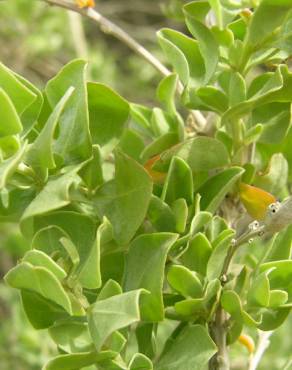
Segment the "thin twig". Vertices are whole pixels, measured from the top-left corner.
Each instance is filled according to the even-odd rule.
[[[264,354],[270,343],[269,339],[273,333],[273,331],[269,331],[263,332],[264,331],[259,331],[259,338],[257,348],[253,356],[252,356],[250,361],[248,370],[256,370]]]
[[[237,250],[241,246],[247,242],[254,237],[260,235],[264,232],[266,226],[262,225],[257,228],[253,230],[249,230],[238,238],[233,240],[234,242],[230,247],[230,248],[224,262],[221,274],[221,278],[228,273],[228,271],[232,258]]]
[[[214,322],[212,326],[212,330],[213,338],[219,350],[211,360],[209,366],[209,370],[229,370],[229,361],[227,345],[226,340],[227,333],[226,332],[227,328],[226,323],[226,315],[220,303],[216,310]],[[226,281],[226,276],[228,272],[231,261],[234,255],[241,245],[245,244],[250,239],[255,236],[260,235],[264,232],[265,227],[266,226],[262,225],[255,228],[251,228],[237,239],[233,239],[222,268],[220,276],[221,284],[224,285]]]
[[[43,0],[48,4],[56,6],[79,13],[80,14],[89,18],[98,24],[102,32],[111,35],[119,40],[126,45],[145,60],[149,63],[159,72],[164,76],[167,76],[171,74],[171,71],[167,68],[150,52],[125,31],[120,27],[102,15],[94,9],[90,8],[85,8],[81,9],[77,7],[74,3],[64,0]],[[190,111],[196,120],[199,124],[201,126],[206,124],[206,119],[200,111]],[[184,88],[181,82],[178,82],[177,87],[177,92],[182,95]]]
[[[140,44],[126,32],[121,28],[117,25],[102,15],[94,9],[90,8],[85,8],[81,9],[76,6],[73,2],[69,2],[65,0],[43,0],[48,3],[48,4],[64,8],[78,13],[91,19],[97,23],[102,31],[103,32],[111,35],[118,39],[146,60],[163,75],[167,76],[171,73],[156,57]]]

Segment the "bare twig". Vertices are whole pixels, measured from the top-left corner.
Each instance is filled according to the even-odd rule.
[[[125,31],[117,25],[102,15],[94,9],[90,8],[85,8],[81,9],[76,6],[73,1],[61,0],[43,0],[48,4],[56,6],[79,13],[80,14],[89,18],[98,24],[102,32],[111,35],[121,41],[136,53],[149,63],[159,72],[164,76],[168,76],[172,72],[167,68],[150,52]],[[200,111],[190,111],[196,120],[202,127],[206,122],[205,118]],[[177,86],[177,90],[179,94],[182,94],[184,88],[180,81]]]
[[[71,2],[64,0],[43,0],[48,3],[48,4],[64,8],[81,14],[91,19],[96,22],[104,33],[109,34],[113,36],[118,39],[146,60],[163,75],[166,76],[171,73],[156,57],[140,44],[126,32],[117,25],[102,15],[94,9],[90,8],[85,8],[81,9],[76,6],[71,0]]]
[[[264,354],[270,343],[269,339],[273,333],[273,331],[269,331],[263,332],[264,331],[259,331],[259,338],[257,348],[253,356],[251,357],[248,370],[256,370]]]

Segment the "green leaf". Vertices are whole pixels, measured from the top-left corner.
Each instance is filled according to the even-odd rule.
[[[142,162],[144,162],[150,158],[165,151],[165,150],[170,148],[179,142],[178,135],[175,133],[170,132],[161,136],[154,140],[147,146],[145,148],[141,154],[141,158]]]
[[[67,320],[61,320],[57,322],[51,327],[49,328],[49,332],[50,336],[62,351],[69,352],[84,352],[92,350],[92,343],[91,338],[89,332],[87,323],[79,322],[71,318]]]
[[[277,261],[282,260],[287,260],[291,259],[292,255],[292,225],[290,225],[284,230],[277,234],[276,238],[273,240],[271,249],[268,254],[266,258],[265,262]]]
[[[242,4],[235,2],[232,0],[207,0],[210,4],[212,9],[215,14],[217,22],[220,28],[223,29],[237,16],[238,12],[238,8],[242,8]]]
[[[227,53],[228,49],[234,42],[234,36],[231,30],[227,28],[221,29],[217,26],[215,25],[211,27],[212,34],[213,34],[217,43],[220,48],[221,46],[221,51],[220,49],[218,50],[222,52],[222,56],[225,56]]]
[[[233,186],[243,173],[244,169],[237,167],[231,167],[231,168],[224,170],[221,172],[208,179],[197,191],[201,196],[201,208],[212,213],[216,211],[222,201],[227,193],[231,190]]]
[[[243,295],[246,289],[247,289],[247,285],[249,282],[249,277],[250,273],[246,265],[244,265],[241,270],[239,274],[237,275],[234,286],[234,290],[239,296]]]
[[[56,277],[61,281],[66,277],[66,272],[53,260],[47,255],[41,251],[37,250],[32,250],[27,252],[23,258],[22,262],[27,262],[34,266],[38,266],[43,267],[50,271]]]
[[[37,96],[21,82],[15,75],[15,74],[6,67],[0,62],[0,88],[3,88],[11,100],[18,114],[21,115],[27,107],[33,103]]]
[[[206,366],[211,357],[216,353],[217,349],[215,344],[212,340],[207,331],[206,328],[200,325],[194,325],[190,326],[187,326],[173,341],[158,361],[156,369],[159,370],[199,370]]]
[[[142,323],[137,326],[136,331],[136,336],[138,347],[139,352],[143,353],[143,354],[152,359],[157,351],[157,338],[155,341],[154,336],[154,334],[155,324],[151,323]]]
[[[185,316],[191,320],[197,319],[199,317],[204,317],[207,321],[211,318],[214,308],[218,303],[221,291],[221,285],[219,279],[214,279],[207,284],[204,294],[203,298],[198,298],[186,299],[175,303],[175,311],[180,315]]]
[[[212,214],[209,212],[203,211],[199,211],[201,212],[196,213],[191,222],[190,229],[190,233],[192,236],[196,234],[198,232],[211,221],[212,217]]]
[[[253,124],[261,123],[263,126],[263,131],[259,141],[263,143],[272,144],[276,143],[280,143],[287,135],[291,120],[291,103],[272,102],[271,103],[265,104],[258,107],[252,111],[252,120]]]
[[[168,271],[167,275],[167,279],[172,288],[174,289],[184,296],[187,297],[197,298],[202,296],[203,292],[203,288],[201,282],[196,273],[183,266],[179,265],[172,265]]]
[[[204,276],[206,275],[206,270],[208,261],[212,252],[212,247],[205,235],[201,233],[197,233],[189,242],[186,250],[182,256],[182,260],[185,266],[199,273]]]
[[[119,331],[115,331],[108,339],[105,343],[103,348],[107,348],[113,351],[120,353],[123,349],[127,341],[127,340]]]
[[[288,294],[286,291],[280,290],[271,290],[269,296],[269,307],[274,308],[276,308],[285,304],[288,300]]]
[[[85,77],[86,62],[82,60],[73,60],[64,67],[47,85],[45,91],[49,102],[52,108],[55,107],[71,86],[75,88],[63,114],[61,116],[59,122],[59,135],[55,142],[54,149],[57,154],[61,157],[66,164],[79,163],[87,159],[91,156],[91,141],[89,129],[89,121],[87,103],[87,95]]]
[[[197,41],[175,30],[164,28],[157,33],[159,43],[165,54],[178,75],[183,84],[186,85],[190,82],[192,85],[199,86],[203,81],[205,71],[203,58],[202,58]]]
[[[212,219],[206,231],[206,235],[211,242],[213,243],[224,230],[228,229],[228,224],[227,226],[226,220],[221,217],[217,215],[215,215]]]
[[[18,223],[27,206],[31,203],[35,196],[35,189],[23,189],[15,188],[8,191],[9,202],[8,206],[4,203],[2,199],[0,199],[0,218],[1,222],[16,222]]]
[[[248,297],[247,295],[248,303],[248,304],[258,306],[266,307],[269,305],[270,297],[270,287],[269,280],[267,276],[269,272],[265,272],[260,274],[254,279],[248,291]]]
[[[281,26],[280,31],[277,38],[274,43],[274,47],[281,50],[281,51],[285,52],[289,55],[291,55],[291,12],[290,12]]]
[[[36,329],[43,329],[47,328],[51,326],[58,320],[63,319],[69,315],[64,310],[64,309],[52,301],[50,301],[39,294],[32,291],[26,290],[21,290],[21,294],[22,304],[27,317],[32,325]]]
[[[184,6],[183,10],[186,18],[186,23],[188,28],[193,36],[198,40],[198,44],[200,52],[203,58],[205,70],[203,83],[205,84],[209,82],[214,73],[216,69],[219,57],[219,48],[217,43],[212,33],[203,23],[198,20],[197,15],[197,5],[195,1]]]
[[[130,113],[133,120],[136,123],[144,130],[146,134],[152,136],[152,132],[150,123],[151,119],[152,111],[151,109],[139,104],[130,103]]]
[[[13,155],[19,150],[20,146],[20,142],[17,136],[6,136],[1,138],[0,139],[0,147],[2,154],[3,158],[7,158]]]
[[[205,86],[198,88],[195,93],[196,95],[202,103],[202,109],[206,108],[208,108],[204,110],[211,110],[216,112],[220,114],[224,113],[228,108],[228,99],[224,92],[212,86]],[[188,105],[189,106],[196,109],[196,105],[192,106],[192,99]]]
[[[142,136],[135,131],[131,129],[125,129],[118,145],[118,148],[122,150],[123,152],[137,161],[140,162],[140,157],[145,147],[144,141],[142,137]]]
[[[247,25],[244,19],[243,18],[239,18],[232,22],[227,26],[232,32],[234,36],[234,39],[237,40],[243,41],[246,34],[247,26]]]
[[[242,304],[240,298],[236,292],[231,290],[224,290],[221,297],[221,304],[224,310],[230,314],[232,318],[233,318],[238,322],[244,322],[246,325],[251,326],[256,326],[260,325],[262,320],[261,315],[259,320],[257,321],[243,309]]]
[[[229,290],[223,290],[221,298],[221,304],[224,310],[230,314],[234,319],[238,321],[242,321],[242,308],[240,299],[236,292]]]
[[[23,77],[15,73],[14,74],[17,78],[30,92],[36,96],[35,100],[29,105],[25,108],[24,112],[21,115],[21,120],[23,127],[23,129],[22,136],[26,136],[31,130],[37,122],[40,113],[43,105],[44,100],[42,92],[35,86],[30,82]]]
[[[190,168],[184,160],[178,157],[174,156],[171,161],[167,176],[165,181],[161,197],[161,199],[169,204],[180,198],[184,198],[189,205],[193,202],[193,181],[192,172]]]
[[[263,313],[262,321],[260,325],[258,326],[260,330],[267,331],[275,330],[277,328],[282,325],[284,321],[285,321],[291,310],[291,308],[280,308],[276,310],[274,309],[268,310]]]
[[[36,232],[32,240],[31,244],[31,248],[34,249],[40,250],[48,255],[52,255],[54,253],[58,251],[61,253],[62,257],[66,257],[67,253],[60,241],[63,237],[64,238],[70,239],[68,235],[65,231],[58,227],[54,226],[48,226],[41,229]]]
[[[1,115],[0,136],[3,137],[16,134],[22,131],[22,125],[20,119],[14,106],[12,102],[6,92],[1,88],[0,89],[0,97]],[[0,72],[1,74],[1,69]]]
[[[119,283],[121,284],[125,266],[125,255],[124,251],[118,250],[117,251],[113,250],[115,251],[110,251],[101,255],[101,269],[102,281],[104,282],[108,280],[113,279]]]
[[[59,240],[59,241],[63,248],[66,252],[66,254],[65,259],[68,255],[69,256],[71,260],[72,266],[70,269],[70,278],[71,278],[76,269],[80,262],[80,260],[78,252],[76,247],[69,237],[65,236],[67,237],[61,237]],[[52,226],[52,229],[55,228],[57,232],[58,229],[53,226]]]
[[[153,365],[150,359],[144,355],[140,353],[136,353],[132,358],[129,364],[128,370],[153,370]]]
[[[88,256],[86,261],[80,266],[79,279],[81,283],[85,288],[92,289],[96,289],[100,287],[102,283],[101,281],[100,260],[100,249],[101,239],[104,232],[107,228],[109,223],[105,218],[102,223],[97,230],[96,239],[92,245],[90,252],[88,252]]]
[[[110,351],[104,351],[99,353],[95,352],[87,352],[70,354],[60,355],[51,360],[44,366],[43,370],[74,370],[83,368],[87,366],[101,362],[107,359],[110,359],[116,357],[116,352]]]
[[[147,213],[147,217],[157,231],[174,232],[176,229],[176,220],[175,215],[170,206],[164,202],[159,198],[153,195],[152,194]]]
[[[22,160],[26,150],[27,145],[26,141],[24,144],[15,155],[7,159],[1,163],[0,164],[0,190],[4,189],[7,184],[8,180],[13,174]]]
[[[92,148],[93,153],[92,154],[92,159],[88,161],[80,171],[79,174],[90,190],[94,190],[100,185],[104,182],[102,166],[102,161],[100,149],[98,145],[94,145]]]
[[[186,202],[185,199],[180,198],[175,201],[171,206],[171,208],[175,217],[176,223],[176,228],[175,230],[179,233],[183,233],[185,230],[187,222],[188,214],[188,207]]]
[[[159,84],[157,90],[157,96],[160,101],[164,103],[166,108],[169,113],[176,114],[175,97],[178,81],[178,75],[174,73],[172,73],[164,78]]]
[[[245,145],[249,145],[250,144],[258,141],[258,140],[261,136],[264,129],[264,126],[261,124],[256,124],[256,125],[247,130],[244,136],[244,138],[243,140]]]
[[[281,64],[274,73],[269,73],[265,75],[262,75],[254,80],[254,83],[250,86],[248,94],[248,99],[243,102],[236,105],[227,110],[222,117],[222,124],[233,121],[251,112],[256,108],[265,104],[274,103],[274,102],[285,103],[291,102],[292,92],[291,86],[292,76],[286,65]],[[280,116],[281,120],[284,116]]]
[[[80,179],[76,174],[79,168],[74,167],[74,169],[65,174],[50,180],[36,197],[30,204],[25,211],[22,217],[22,225],[23,231],[25,228],[25,222],[30,218],[64,207],[70,203],[70,198],[69,193],[71,185]]]
[[[106,283],[102,288],[97,298],[97,300],[103,300],[111,297],[117,295],[122,294],[122,289],[120,285],[115,281],[111,279],[106,282]]]
[[[55,275],[47,269],[43,267],[34,266],[26,262],[22,262],[8,272],[5,277],[6,282],[13,288],[29,290],[39,294],[48,299],[58,304],[66,310],[70,314],[72,314],[72,310],[71,303],[68,296],[65,291],[60,282]]]
[[[122,136],[129,114],[129,106],[128,102],[110,88],[100,83],[88,83],[87,87],[88,91],[88,104],[90,128],[93,144],[99,144],[103,153],[109,153],[118,144],[119,140]]]
[[[135,161],[120,152],[116,152],[116,171],[114,180],[106,183],[99,188],[94,198],[94,202],[101,218],[104,214],[108,218],[113,227],[114,239],[121,244],[126,244],[132,238],[144,219],[145,218],[152,191],[152,182],[146,171]],[[139,203],[139,207],[135,206]]]
[[[88,320],[89,328],[96,350],[99,351],[106,339],[115,331],[128,326],[140,320],[139,303],[139,299],[142,292],[141,289],[128,292],[98,301],[89,307],[88,312]]]
[[[256,9],[254,13],[250,23],[248,29],[245,42],[247,48],[258,48],[262,42],[264,42],[266,38],[270,36],[275,29],[282,25],[288,13],[291,8],[291,2],[288,0],[283,0],[279,1],[275,0],[262,0],[259,5]]]
[[[54,135],[57,125],[64,110],[68,101],[74,92],[74,88],[70,87],[58,103],[53,110],[41,132],[39,134],[34,142],[30,146],[26,156],[26,161],[34,167],[40,168],[44,173],[46,169],[52,169],[56,167],[54,158],[53,147]]]
[[[206,171],[224,166],[229,163],[228,153],[224,145],[219,141],[215,139],[206,137],[197,137],[179,144],[162,153],[159,160],[155,164],[153,167],[154,170],[162,170],[168,167],[173,156],[176,156],[182,159],[188,164],[192,171],[198,172],[199,171]]]
[[[212,280],[216,278],[219,278],[224,264],[224,262],[230,247],[231,247],[231,241],[234,237],[236,231],[228,229],[230,230],[224,230],[224,237],[221,238],[220,242],[215,246],[213,251],[208,261],[207,266],[207,276],[208,280]]]
[[[143,288],[150,292],[152,294],[143,296],[141,300],[141,316],[144,321],[162,321],[164,316],[162,293],[164,274],[164,270],[167,254],[170,248],[177,238],[177,234],[165,233],[152,233],[138,236],[130,245],[128,254],[126,257],[126,265],[125,269],[124,282],[123,286],[125,291],[130,291],[134,289]]]
[[[178,132],[180,135],[183,124],[183,122],[179,115],[177,114],[174,115],[164,111],[162,109],[158,108],[153,108],[152,113],[151,120],[151,124],[152,130],[155,136],[160,137],[160,136],[170,132],[175,132],[179,137]],[[180,136],[183,136],[183,132],[182,135]]]
[[[40,242],[45,241],[46,234],[45,232],[45,228],[47,228],[47,236],[52,236],[56,251],[61,245],[61,249],[64,250],[64,245],[57,244],[55,241],[65,237],[75,246],[78,252],[81,268],[87,260],[90,253],[96,237],[96,223],[89,217],[83,214],[70,211],[60,211],[47,214],[42,214],[34,218],[32,234],[39,230],[44,229],[44,235],[39,239]],[[54,230],[49,230],[48,226],[55,226]],[[48,237],[47,242],[47,248],[49,248],[50,239]],[[75,259],[75,258],[71,251],[70,259]],[[67,247],[66,252],[66,256],[69,251]],[[76,273],[78,273],[77,269]]]
[[[232,106],[237,104],[245,100],[246,98],[246,86],[245,81],[241,74],[238,72],[234,72],[230,74],[229,84],[228,88],[229,102],[230,106]]]
[[[292,260],[284,260],[280,261],[273,261],[262,264],[261,264],[260,268],[260,272],[263,272],[269,270],[273,268],[273,269],[269,274],[268,278],[270,283],[271,289],[286,289],[291,285],[292,275]]]
[[[256,176],[254,181],[254,185],[268,191],[276,196],[281,196],[281,195],[287,184],[288,180],[288,162],[282,153],[276,153],[271,156],[266,172],[265,170],[264,173],[265,174]]]

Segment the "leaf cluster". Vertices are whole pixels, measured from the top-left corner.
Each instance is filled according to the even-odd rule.
[[[20,290],[23,307],[32,325],[37,329],[48,329],[61,354],[44,365],[44,369],[81,369],[94,364],[99,369],[191,370],[204,368],[218,349],[210,331],[219,306],[229,315],[226,323],[228,344],[236,341],[244,327],[273,330],[284,322],[292,306],[291,226],[274,236],[267,245],[258,240],[234,261],[227,271],[222,270],[237,235],[234,229],[240,216],[237,184],[241,181],[258,185],[280,197],[288,194],[291,174],[288,163],[292,152],[290,147],[291,73],[284,61],[290,56],[291,1],[263,0],[248,11],[245,4],[229,0],[213,1],[190,2],[183,8],[185,20],[192,37],[171,29],[158,31],[158,41],[175,71],[160,83],[156,93],[161,106],[152,108],[128,102],[106,85],[86,81],[84,60],[75,60],[66,65],[41,91],[3,65],[0,65],[0,150],[0,222],[16,222],[32,247],[5,277],[9,285]],[[206,111],[207,123],[200,131],[189,133],[184,124],[186,109]],[[177,99],[176,92],[181,83],[183,87],[181,98]]]

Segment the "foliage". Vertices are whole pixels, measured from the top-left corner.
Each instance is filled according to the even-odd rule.
[[[157,94],[162,106],[152,108],[128,102],[105,84],[86,82],[86,61],[76,59],[67,64],[47,84],[43,92],[2,64],[0,68],[0,102],[3,112],[0,128],[1,161],[0,166],[0,221],[17,223],[31,248],[5,276],[6,283],[21,292],[22,306],[34,329],[47,329],[60,353],[44,365],[43,370],[95,368],[101,369],[190,370],[207,368],[226,369],[226,345],[233,346],[243,330],[273,331],[284,323],[292,307],[291,213],[291,200],[272,204],[260,224],[252,223],[239,203],[239,182],[257,185],[278,197],[287,197],[292,173],[288,163],[291,157],[290,141],[291,74],[285,62],[291,52],[289,41],[292,9],[290,0],[263,0],[258,3],[223,1],[195,1],[184,6],[183,15],[191,36],[167,28],[158,32],[159,43],[174,71],[159,84]],[[198,129],[193,110],[204,110],[206,122]],[[193,125],[185,129],[186,111]],[[253,236],[262,236],[263,231],[266,239],[248,240]],[[180,89],[180,82],[184,88],[178,99],[175,91]]]

